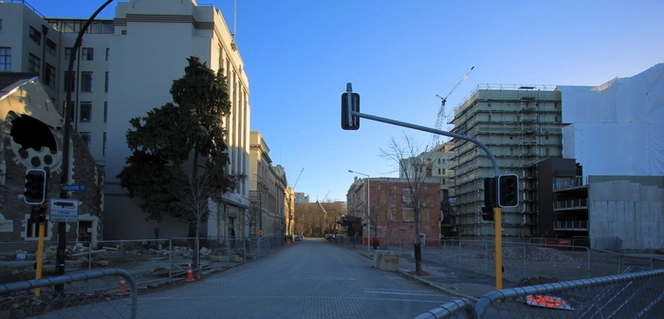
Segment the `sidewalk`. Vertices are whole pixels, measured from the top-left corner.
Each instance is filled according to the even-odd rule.
[[[404,252],[400,253],[394,252],[399,255],[399,273],[403,276],[423,283],[452,296],[468,298],[473,301],[477,301],[482,296],[491,291],[495,291],[495,277],[480,274],[472,271],[447,266],[427,260],[423,258],[421,268],[428,275],[415,275],[415,260],[413,256],[413,252]],[[354,248],[346,247],[370,259],[373,259],[374,248],[370,250],[365,246],[358,245]],[[516,284],[503,280],[503,288],[511,288],[516,286]],[[427,247],[428,251],[436,248]]]

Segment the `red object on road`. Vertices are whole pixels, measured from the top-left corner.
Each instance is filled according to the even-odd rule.
[[[186,282],[193,282],[195,280],[193,276],[193,273],[191,263],[188,266],[187,271],[187,275]]]
[[[541,295],[527,295],[525,301],[528,305],[547,308],[553,309],[570,310],[574,309],[565,301],[560,297]]]

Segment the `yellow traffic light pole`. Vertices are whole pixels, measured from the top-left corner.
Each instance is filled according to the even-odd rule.
[[[40,208],[38,222],[39,222],[38,233],[38,243],[36,255],[36,279],[40,279],[42,275],[43,261],[43,257],[45,230],[45,209],[43,203]],[[40,288],[36,288],[34,292],[36,296],[40,296]]]
[[[503,285],[502,270],[502,236],[501,207],[497,206],[498,207],[494,207],[494,220],[495,242],[495,282],[496,290],[501,290]]]

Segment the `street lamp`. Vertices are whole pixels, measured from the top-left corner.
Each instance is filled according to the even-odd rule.
[[[348,172],[360,175],[366,176],[367,178],[367,238],[367,247],[369,251],[370,249],[370,244],[371,240],[370,231],[370,176],[367,174],[362,173],[350,170],[348,170]]]

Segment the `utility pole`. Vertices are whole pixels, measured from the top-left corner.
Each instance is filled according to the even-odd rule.
[[[70,148],[71,123],[69,112],[71,105],[71,95],[74,88],[73,85],[74,81],[73,70],[74,61],[82,42],[82,38],[90,24],[105,7],[114,0],[107,0],[103,5],[98,8],[82,27],[79,32],[71,52],[67,73],[69,76],[65,84],[66,92],[66,101],[63,110],[64,122],[63,145],[62,159],[61,182],[61,186],[69,184],[69,170],[70,162],[69,158]],[[56,275],[64,275],[65,271],[66,228],[66,222],[58,222],[58,241],[56,253],[56,266],[55,271]],[[68,198],[68,192],[62,188],[59,198],[64,199]],[[54,286],[57,293],[63,291],[63,284],[58,284]]]

